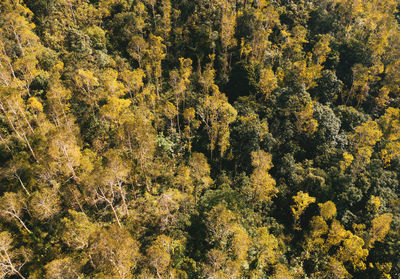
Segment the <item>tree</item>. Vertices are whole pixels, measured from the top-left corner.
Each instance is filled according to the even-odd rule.
[[[393,215],[389,213],[386,213],[379,216],[378,216],[372,220],[372,226],[369,233],[369,238],[367,244],[368,247],[372,247],[375,241],[382,241],[388,233],[389,232],[391,223],[393,219]]]
[[[62,228],[62,233],[61,238],[65,244],[75,250],[81,250],[87,248],[89,241],[90,236],[96,229],[96,225],[90,222],[87,216],[82,212],[77,212],[70,210],[69,213],[71,217],[66,219],[66,217],[61,220]],[[68,262],[68,260],[62,260],[62,262]],[[57,267],[59,264],[57,262]]]
[[[299,219],[302,214],[308,206],[316,201],[316,198],[312,197],[309,196],[308,193],[304,193],[301,191],[299,191],[296,196],[293,196],[293,200],[295,204],[290,206],[293,215],[294,217],[294,226],[296,230],[300,230],[299,223]]]
[[[196,129],[198,129],[201,123],[200,121],[196,119],[196,110],[192,107],[191,107],[184,110],[183,115],[186,124],[184,127],[182,136],[186,139],[188,147],[187,147],[189,151],[190,152],[192,148],[192,141],[194,137],[194,133]]]
[[[151,210],[154,215],[153,221],[155,226],[159,227],[159,230],[163,232],[174,231],[178,233],[178,229],[180,229],[188,222],[187,218],[188,211],[190,208],[188,203],[192,202],[191,201],[191,196],[185,194],[176,189],[168,189],[158,197],[147,196],[147,202],[152,205]]]
[[[395,141],[399,139],[400,139],[400,123],[399,119],[400,115],[400,109],[390,107],[385,111],[384,115],[381,116],[378,121],[377,121],[382,132],[382,136],[386,139],[390,141]]]
[[[63,127],[52,131],[47,135],[51,137],[48,144],[48,148],[49,156],[52,160],[48,162],[49,166],[54,171],[58,170],[60,173],[66,177],[71,177],[75,179],[73,180],[80,181],[76,173],[76,168],[79,167],[82,156],[76,135],[78,134],[72,129],[76,128],[72,123],[71,126]]]
[[[290,279],[294,278],[286,265],[282,264],[278,264],[275,269],[272,277],[270,278],[277,279],[281,279],[286,278]]]
[[[156,132],[152,123],[153,115],[143,104],[138,107],[135,107],[133,114],[128,117],[121,127],[121,135],[122,145],[128,150],[130,155],[136,163],[139,169],[140,173],[148,191],[150,191],[150,181],[151,167],[156,149]]]
[[[120,116],[124,114],[127,114],[128,109],[131,104],[131,100],[121,99],[115,96],[113,96],[108,98],[107,102],[105,105],[101,107],[100,114],[105,118],[109,120],[122,123],[126,120],[120,117]]]
[[[269,233],[268,228],[264,227],[256,229],[256,234],[253,239],[254,245],[257,250],[256,259],[257,257],[257,267],[260,271],[269,270],[267,269],[277,263],[278,259],[279,252],[278,241],[275,236]],[[263,273],[257,273],[260,275]]]
[[[156,239],[152,244],[147,250],[148,259],[150,266],[154,269],[156,274],[159,278],[163,278],[163,275],[166,274],[167,270],[170,265],[171,261],[171,255],[173,251],[175,245],[173,239],[169,237],[164,235],[159,235]]]
[[[207,189],[212,185],[213,181],[210,176],[210,172],[211,170],[206,158],[203,153],[193,153],[189,161],[190,175],[193,181],[194,187],[194,193],[195,201],[197,201],[203,190]]]
[[[328,233],[328,237],[326,241],[326,249],[328,249],[333,246],[339,246],[342,241],[348,237],[350,231],[346,231],[343,226],[340,222],[334,219],[331,224],[330,229]]]
[[[318,127],[318,123],[313,117],[313,112],[314,114],[313,107],[314,106],[313,102],[308,102],[304,107],[299,110],[295,112],[295,114],[297,121],[297,127],[298,131],[304,133],[308,135],[312,135],[313,134],[317,131]]]
[[[87,98],[86,101],[91,107],[98,107],[98,101],[99,98],[95,92],[96,87],[100,86],[98,79],[91,70],[78,69],[76,77],[75,75],[75,82],[77,87],[84,95]]]
[[[61,201],[56,188],[45,187],[34,192],[31,197],[29,204],[33,214],[35,218],[41,221],[50,219],[61,211]]]
[[[69,278],[77,278],[82,275],[80,275],[78,267],[76,263],[71,258],[67,257],[66,258],[58,259],[52,261],[45,266],[46,273],[45,276],[46,279]]]
[[[213,95],[208,95],[204,97],[197,111],[204,124],[209,137],[210,143],[209,148],[211,156],[217,144],[219,146],[220,156],[222,157],[229,146],[229,125],[235,120],[237,115],[237,111],[229,104],[227,98],[225,94],[221,93],[215,84],[213,87]]]
[[[33,79],[38,73],[38,62],[37,57],[43,48],[38,37],[33,31],[35,26],[31,21],[33,13],[19,1],[8,1],[2,1],[0,8],[3,12],[3,16],[0,22],[0,39],[6,44],[3,44],[3,52],[5,60],[14,80],[13,85],[14,88],[24,89],[24,91],[29,91],[29,85]],[[19,72],[18,79],[15,73]]]
[[[204,271],[207,276],[215,276],[218,278],[223,274],[232,278],[238,278],[240,266],[243,264],[247,257],[247,253],[250,247],[250,238],[246,230],[241,225],[236,222],[237,216],[223,204],[218,204],[211,210],[207,214],[206,224],[208,233],[208,241],[214,248],[208,252],[208,263]]]
[[[350,166],[354,159],[353,155],[349,154],[351,153],[344,152],[343,155],[343,159],[344,160],[340,161],[340,168],[343,172],[344,171]]]
[[[261,92],[265,99],[268,99],[272,91],[278,87],[277,79],[272,69],[270,68],[265,68],[261,70],[259,85]]]
[[[162,60],[166,57],[166,47],[163,43],[163,39],[161,37],[150,34],[148,39],[149,43],[149,48],[145,52],[145,57],[144,66],[148,76],[154,84],[155,86],[157,97],[159,93],[161,83],[160,79],[162,75],[162,69],[161,64]]]
[[[400,192],[400,17],[397,0],[193,0],[0,0],[0,233],[0,274],[0,278],[92,278],[96,279],[199,278],[395,278],[400,272]]]
[[[11,276],[15,274],[22,279],[26,279],[20,272],[21,269],[27,261],[27,256],[24,252],[24,250],[15,249],[13,245],[13,239],[10,233],[6,231],[2,231],[0,234],[0,276],[4,277]]]
[[[6,220],[12,220],[14,219],[19,222],[28,233],[32,233],[31,232],[23,221],[22,219],[23,217],[23,211],[22,211],[25,205],[24,203],[25,201],[24,197],[20,194],[18,194],[10,192],[6,192],[0,199],[0,211],[1,217],[5,219]]]
[[[144,57],[146,49],[148,48],[148,43],[142,38],[144,37],[138,36],[137,35],[132,37],[127,50],[130,55],[133,59],[137,60],[139,67],[142,68],[142,61]]]
[[[331,201],[327,201],[327,202],[322,204],[318,204],[320,208],[320,213],[321,215],[326,221],[331,219],[335,217],[337,213],[337,210],[335,204]]]
[[[273,5],[268,1],[259,1],[254,7],[253,9],[249,9],[249,17],[255,17],[254,25],[252,27],[253,31],[250,37],[250,45],[252,57],[255,61],[261,61],[265,58],[267,50],[269,49],[270,45],[268,38],[272,31],[274,27],[280,24],[279,15],[279,10]]]
[[[185,91],[187,90],[190,83],[189,77],[191,76],[192,70],[192,59],[186,59],[181,57],[179,60],[180,64],[180,68],[178,72],[178,70],[174,70],[170,72],[170,83],[175,99],[176,112],[180,112],[180,104],[185,102]],[[176,114],[177,120],[178,129],[180,132],[179,114]]]
[[[100,271],[108,275],[114,276],[122,279],[131,277],[131,273],[135,268],[140,256],[138,242],[134,239],[132,237],[126,229],[116,226],[112,226],[108,228],[101,228],[91,235],[89,242],[89,256],[96,270]]]
[[[154,22],[156,23],[155,34],[159,36],[162,36],[164,40],[168,40],[170,35],[170,33],[172,26],[172,22],[171,15],[173,11],[172,9],[172,5],[170,0],[166,0],[168,1],[163,1],[160,8],[161,14],[161,18],[160,20],[158,16],[160,16],[159,13],[156,17],[159,20]]]
[[[372,149],[378,141],[380,141],[383,135],[378,125],[375,121],[369,121],[355,128],[354,134],[351,135],[350,139],[352,140],[356,154],[355,158],[356,170],[364,165],[369,162],[370,158],[372,154]]]
[[[332,257],[330,257],[328,267],[328,276],[333,276],[333,278],[340,278],[347,279],[352,277],[350,273],[347,271],[342,262],[339,261]]]
[[[222,51],[221,59],[220,60],[222,65],[221,74],[223,78],[227,79],[227,73],[230,68],[230,59],[231,59],[228,55],[228,50],[237,44],[234,34],[235,35],[236,20],[237,18],[235,13],[234,6],[228,1],[221,1],[221,12],[222,14],[220,22],[220,39]]]
[[[27,146],[33,158],[37,161],[39,161],[30,142],[29,137],[36,132],[35,131],[32,126],[30,120],[26,111],[26,107],[22,98],[22,95],[16,90],[12,88],[5,88],[1,87],[0,90],[0,109],[6,120],[9,127],[18,139]]]
[[[120,73],[120,77],[124,83],[126,88],[128,89],[131,95],[131,97],[133,97],[132,93],[133,94],[137,93],[144,85],[143,79],[144,79],[146,75],[142,69],[136,69],[132,71],[131,71],[127,69]]]
[[[364,261],[365,261],[367,256],[368,256],[368,250],[363,248],[364,246],[364,242],[362,239],[355,235],[350,234],[350,236],[343,241],[343,246],[341,246],[338,255],[341,261],[346,262],[350,262],[355,269],[360,269],[362,270],[366,268]]]
[[[276,187],[276,182],[268,172],[273,167],[271,154],[267,153],[262,150],[251,152],[252,161],[252,165],[254,169],[250,177],[251,185],[249,190],[251,199],[254,203],[261,203],[270,201],[278,192],[278,190]]]

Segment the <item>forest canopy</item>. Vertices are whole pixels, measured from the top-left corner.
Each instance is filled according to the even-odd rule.
[[[52,279],[105,278],[139,279],[162,278],[250,278],[327,278],[397,279],[400,275],[400,21],[397,0],[11,0],[0,0],[0,278]]]

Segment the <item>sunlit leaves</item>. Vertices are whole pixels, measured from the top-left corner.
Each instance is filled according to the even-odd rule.
[[[251,185],[248,190],[252,201],[256,203],[269,201],[278,193],[278,189],[276,187],[276,182],[268,172],[273,167],[272,160],[272,156],[264,151],[260,150],[261,151],[251,152],[252,160],[252,164],[254,169],[250,177]]]
[[[235,120],[237,115],[237,111],[228,103],[227,98],[225,94],[221,93],[216,85],[213,85],[213,95],[206,95],[202,101],[201,105],[198,109],[198,113],[200,117],[205,125],[206,130],[209,136],[210,144],[209,150],[212,152],[218,144],[219,147],[220,155],[222,157],[229,146],[229,125]]]
[[[309,196],[309,194],[301,191],[299,192],[298,192],[296,196],[293,196],[293,199],[294,203],[291,207],[291,210],[294,217],[295,223],[295,229],[300,230],[299,224],[298,224],[300,216],[301,216],[304,211],[310,204],[315,202],[317,198]]]

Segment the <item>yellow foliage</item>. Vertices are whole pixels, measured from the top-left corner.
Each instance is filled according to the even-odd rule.
[[[69,278],[72,278],[78,275],[78,276],[82,276],[82,275],[78,273],[79,267],[77,263],[73,261],[70,257],[66,257],[61,259],[56,259],[48,263],[45,267],[46,272],[44,278],[47,279]]]
[[[111,96],[113,97],[108,98],[107,103],[101,109],[101,114],[105,117],[117,122],[121,123],[125,122],[127,108],[131,105],[131,100],[121,99],[115,96]]]
[[[357,127],[356,126],[354,134],[350,137],[355,144],[356,148],[366,147],[370,147],[374,146],[377,142],[381,140],[383,134],[379,128],[378,124],[374,121],[369,121]]]
[[[298,226],[298,222],[301,215],[310,204],[315,202],[317,198],[309,196],[308,193],[304,193],[301,191],[299,192],[298,192],[296,196],[293,197],[293,201],[296,203],[290,207],[295,220],[295,228],[298,230],[302,229]]]
[[[269,99],[268,98],[272,91],[278,87],[277,80],[276,76],[271,68],[266,68],[261,70],[260,80],[259,82],[259,86],[263,95],[265,99]]]
[[[186,109],[185,108],[183,115],[186,121],[187,120],[188,122],[192,122],[195,118],[195,109],[191,107]]]
[[[265,202],[270,200],[279,190],[275,187],[276,182],[268,172],[273,166],[272,161],[272,155],[261,150],[251,153],[252,159],[252,164],[255,168],[250,176],[251,184],[250,192],[253,200],[259,202]]]
[[[303,49],[302,44],[308,42],[306,39],[307,31],[304,27],[300,25],[295,25],[297,26],[294,26],[290,33],[285,30],[281,30],[284,36],[289,36],[288,39],[287,43],[284,47],[284,48],[288,48],[295,54],[301,53]]]
[[[349,97],[353,97],[355,96],[358,102],[359,103],[360,103],[365,99],[369,92],[369,79],[372,78],[369,73],[369,69],[361,64],[357,64],[352,67],[353,74],[353,83],[351,89],[349,93]]]
[[[61,201],[57,193],[57,189],[47,187],[33,193],[32,198],[30,201],[30,207],[34,216],[39,220],[43,221],[48,219],[52,217],[58,213],[61,209]]]
[[[326,234],[327,233],[329,228],[324,218],[320,216],[314,216],[311,221],[310,224],[312,229],[311,230],[311,235],[310,240],[314,242],[316,238]]]
[[[392,268],[392,263],[390,262],[384,263],[380,263],[378,262],[374,264],[378,270],[383,273],[382,276],[383,279],[390,279],[392,278],[389,274]]]
[[[329,257],[328,270],[329,277],[326,278],[328,278],[347,279],[352,278],[351,274],[348,272],[341,261],[339,261],[333,257]]]
[[[126,87],[130,90],[134,92],[136,92],[144,86],[144,84],[143,80],[146,75],[142,69],[136,69],[132,71],[129,70],[125,70],[119,74],[120,77],[125,84]]]
[[[355,166],[355,170],[359,169],[369,163],[373,152],[373,148],[377,142],[379,142],[382,138],[383,134],[378,125],[376,121],[368,121],[359,126],[356,127],[354,133],[350,135],[350,139],[353,143],[353,149],[355,152],[355,157],[354,161]]]
[[[269,233],[267,228],[261,227],[262,228],[257,228],[256,232],[256,236],[253,238],[254,244],[257,250],[258,265],[263,269],[276,263],[278,259],[277,251],[279,250],[278,241],[273,235]]]
[[[172,102],[167,101],[164,107],[164,112],[166,117],[172,121],[172,120],[178,113],[178,111],[174,104],[170,103]]]
[[[211,153],[214,149],[217,144],[220,148],[220,156],[222,157],[229,146],[229,138],[230,134],[229,130],[229,126],[236,118],[237,112],[233,106],[229,104],[228,100],[225,94],[221,93],[216,85],[213,85],[213,95],[206,95],[203,99],[200,106],[198,108],[198,112],[201,119],[205,123],[209,138],[210,142],[210,147]]]
[[[379,198],[379,197],[372,195],[369,201],[367,206],[368,210],[374,213],[378,211],[381,206],[381,202]]]
[[[351,153],[344,152],[343,155],[343,159],[345,160],[341,161],[340,162],[340,168],[343,172],[344,171],[350,166],[354,159],[353,155],[349,154]]]
[[[28,99],[28,107],[32,109],[34,110],[32,111],[43,112],[43,106],[40,102],[36,97],[32,97]]]
[[[331,225],[326,242],[326,248],[328,251],[331,246],[336,246],[340,245],[341,242],[349,236],[350,232],[346,231],[339,221],[335,220],[333,220],[331,224]]]
[[[243,264],[247,257],[247,253],[249,249],[251,240],[247,232],[241,225],[237,224],[236,224],[232,227],[232,231],[233,237],[232,235],[229,251],[233,256],[235,261],[237,261],[241,264]]]
[[[103,86],[105,90],[105,96],[115,96],[119,97],[123,95],[125,93],[125,89],[124,84],[117,80],[118,76],[118,72],[116,70],[112,69],[109,68],[104,71],[101,76],[101,81]]]
[[[396,142],[390,142],[385,145],[384,149],[381,150],[380,154],[381,158],[384,163],[385,167],[389,167],[392,160],[396,159],[399,157],[400,153],[400,142]]]
[[[367,267],[366,266],[364,262],[365,261],[367,256],[368,256],[368,250],[363,248],[364,246],[364,241],[359,237],[355,235],[350,234],[350,236],[343,241],[343,246],[341,246],[339,251],[338,254],[339,258],[344,262],[350,262],[356,270],[357,269],[363,270]]]
[[[76,76],[75,75],[75,79],[77,86],[83,88],[87,91],[91,91],[94,87],[99,86],[99,82],[97,77],[95,77],[93,72],[91,70],[87,70],[79,69]]]
[[[194,191],[195,201],[198,197],[202,192],[203,190],[209,188],[213,182],[210,176],[211,169],[204,154],[200,153],[194,152],[189,160],[190,172],[191,177],[193,181],[195,187]]]
[[[390,226],[393,218],[393,215],[389,213],[385,213],[377,217],[372,220],[372,226],[369,232],[370,239],[369,240],[368,247],[372,247],[375,241],[382,241],[390,230]]]
[[[294,278],[290,271],[289,270],[286,265],[282,264],[277,264],[274,269],[274,272],[272,276],[270,277],[273,279],[290,279]]]
[[[333,38],[332,36],[328,35],[323,35],[321,38],[315,45],[312,52],[316,59],[316,64],[320,65],[324,63],[326,60],[326,56],[331,52],[331,48],[329,46],[330,42]]]
[[[384,138],[390,141],[396,141],[400,139],[400,109],[396,108],[389,107],[385,112],[385,114],[379,118],[378,122],[382,130]]]
[[[244,38],[241,38],[240,49],[240,55],[242,58],[243,54],[246,58],[252,51],[252,46],[251,48],[250,44],[246,43]]]
[[[228,8],[223,12],[221,20],[221,43],[224,50],[226,51],[227,49],[236,45],[236,41],[234,36],[235,34],[236,20],[236,16],[235,12],[230,9],[232,8]]]
[[[307,135],[311,135],[315,133],[317,131],[318,127],[318,123],[313,117],[313,102],[308,102],[305,106],[296,111],[295,114],[297,121],[297,126],[299,131],[302,132],[306,133]]]
[[[353,230],[355,235],[360,236],[358,237],[363,238],[365,237],[365,233],[366,225],[364,224],[359,224],[353,223],[352,226]]]
[[[166,272],[170,264],[171,258],[171,254],[173,251],[174,243],[173,239],[165,235],[160,235],[147,250],[148,259],[151,267],[153,267],[158,275],[160,276]]]
[[[326,201],[328,202],[318,204],[320,208],[320,213],[324,220],[329,220],[335,217],[337,212],[335,204],[331,201]]]
[[[294,63],[293,62],[293,67],[294,73],[299,82],[304,83],[307,89],[314,87],[317,85],[316,80],[317,79],[321,76],[321,72],[323,68],[323,66],[322,65],[313,63],[311,54],[309,54],[306,59],[301,60]]]

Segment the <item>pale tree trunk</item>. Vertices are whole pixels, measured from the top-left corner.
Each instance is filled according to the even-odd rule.
[[[4,144],[9,152],[12,152],[9,146],[6,141],[2,136],[0,133],[0,138],[1,140]]]
[[[34,131],[27,118],[25,114],[19,105],[18,108],[22,115],[25,121],[30,129],[33,134],[34,132]]]
[[[15,176],[18,180],[21,185],[26,193],[27,193],[28,196],[30,196],[30,193],[25,186],[17,172],[15,172]]]
[[[29,142],[27,138],[26,137],[25,133],[24,132],[24,137],[26,144],[27,142],[28,148],[29,148],[32,155],[36,162],[39,162]]]
[[[15,28],[13,23],[11,21],[11,25],[14,36],[17,42],[19,48],[21,52],[22,56],[26,56],[25,55],[20,39],[17,33],[16,32]]]
[[[10,68],[11,73],[14,79],[16,79],[15,73],[13,67],[9,61],[8,64]]]
[[[120,193],[123,205],[125,212],[126,215],[129,216],[129,212],[128,207],[126,201],[126,193],[122,187],[122,185],[121,181],[118,181],[118,189]]]
[[[113,200],[108,199],[106,196],[106,195],[102,189],[101,188],[99,189],[100,193],[96,193],[99,195],[100,199],[104,200],[111,208],[117,222],[120,228],[121,227],[122,227],[118,216],[113,204]],[[112,190],[112,195],[114,198],[114,194]]]
[[[4,106],[0,101],[0,108],[3,112],[6,117],[9,124],[12,129],[20,139],[26,143],[34,159],[38,162],[38,161],[32,148],[27,138],[26,137],[25,132],[22,137],[21,135],[18,131],[14,124],[13,124],[6,111],[5,110]]]
[[[6,213],[17,219],[21,224],[27,231],[28,233],[32,233],[27,227],[20,217],[16,214],[15,213],[10,211],[6,211]]]
[[[5,260],[6,260],[9,266],[9,267],[13,273],[16,273],[21,279],[25,279],[25,277],[18,271],[20,270],[17,270],[13,264],[9,255],[5,249],[2,249],[3,252],[5,256]]]
[[[61,148],[65,157],[66,157],[67,161],[67,167],[71,170],[72,174],[73,177],[75,181],[79,182],[80,181],[78,177],[77,177],[74,169],[72,165],[71,161],[67,152],[65,146],[62,146]]]

